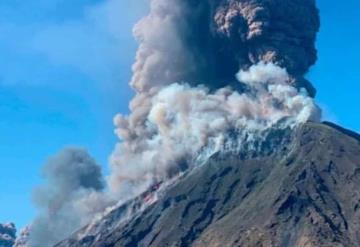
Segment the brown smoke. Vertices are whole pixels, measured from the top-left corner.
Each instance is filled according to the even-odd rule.
[[[34,222],[35,228],[31,229],[29,247],[41,242],[46,247],[70,233],[61,229],[72,230],[89,220],[91,216],[116,199],[119,205],[129,199],[141,194],[154,184],[160,184],[185,170],[200,164],[215,152],[225,152],[234,148],[238,151],[245,147],[257,151],[256,143],[263,141],[266,132],[275,128],[290,129],[309,120],[317,121],[321,113],[314,102],[315,90],[303,76],[316,61],[315,39],[319,26],[319,13],[313,0],[150,0],[150,13],[135,26],[134,33],[139,42],[131,85],[137,93],[130,104],[131,115],[115,117],[116,133],[120,140],[111,157],[112,172],[109,177],[109,193],[102,193],[101,174],[96,163],[82,150],[67,150],[58,155],[45,169],[49,185],[36,193],[37,203],[42,209],[40,215]]]
[[[304,75],[317,59],[315,45],[316,34],[319,28],[319,14],[314,0],[207,0],[203,1],[187,0],[151,0],[151,13],[138,24],[135,29],[135,34],[140,42],[140,46],[134,68],[134,73],[132,84],[137,91],[141,93],[150,92],[151,88],[175,82],[187,82],[193,84],[205,84],[209,87],[216,88],[234,84],[235,79],[234,75],[241,69],[245,69],[261,61],[270,62],[287,69],[292,78],[292,83],[297,87],[305,87],[311,96],[315,96],[315,90],[310,83],[304,79]]]

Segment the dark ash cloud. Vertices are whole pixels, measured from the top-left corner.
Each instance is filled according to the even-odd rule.
[[[116,132],[121,140],[112,156],[112,173],[110,177],[110,186],[122,196],[127,195],[145,181],[149,184],[162,179],[173,172],[167,172],[170,163],[175,167],[185,158],[193,157],[188,153],[201,150],[210,143],[209,139],[222,139],[227,129],[232,128],[252,131],[256,129],[271,128],[279,116],[291,118],[298,124],[318,118],[320,112],[313,99],[316,92],[312,85],[303,77],[316,60],[315,38],[320,25],[319,13],[314,0],[168,0],[150,0],[150,13],[135,26],[134,33],[139,43],[131,85],[137,93],[130,104],[131,115],[125,117],[120,115],[115,118]],[[189,140],[196,140],[191,144],[185,144]],[[212,122],[219,125],[210,126]],[[242,76],[236,77],[239,71]]]
[[[261,61],[266,62],[271,62],[287,69],[292,78],[292,83],[297,87],[305,87],[312,97],[316,92],[309,81],[304,80],[304,75],[317,59],[315,44],[316,35],[319,29],[319,13],[314,0],[208,0],[204,1],[184,0],[151,0],[151,13],[136,26],[135,33],[140,43],[140,47],[137,56],[132,84],[138,92],[149,92],[151,88],[175,82],[186,82],[196,84],[205,84],[210,87],[217,88],[233,84],[235,80],[234,75],[241,69],[245,69]]]

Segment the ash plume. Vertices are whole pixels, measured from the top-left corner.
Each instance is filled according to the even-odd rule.
[[[29,247],[29,244],[28,246],[31,230],[31,226],[27,226],[23,229],[21,229],[19,233],[13,246],[14,247]]]
[[[142,193],[144,188],[154,183],[165,180],[191,166],[197,165],[196,158],[201,157],[205,159],[215,152],[222,151],[232,142],[231,146],[237,150],[241,150],[245,146],[255,147],[256,141],[260,140],[267,130],[273,128],[292,128],[309,120],[316,121],[320,120],[320,111],[313,99],[309,97],[305,89],[299,90],[289,84],[290,77],[286,70],[271,63],[260,63],[250,67],[249,70],[239,72],[236,77],[248,88],[245,94],[227,87],[219,89],[213,92],[205,85],[193,87],[188,84],[175,83],[163,88],[151,98],[151,105],[144,122],[141,137],[132,139],[130,134],[133,130],[128,124],[129,119],[119,116],[115,120],[118,126],[117,133],[124,141],[118,145],[112,157],[113,172],[110,178],[110,185],[121,197]],[[236,133],[236,138],[230,138],[232,133]],[[244,150],[249,152],[254,150]]]
[[[239,69],[245,69],[259,62],[271,62],[288,70],[293,84],[297,87],[305,87],[311,96],[315,96],[315,90],[303,77],[311,65],[315,64],[316,58],[315,40],[319,25],[319,15],[314,0],[207,0],[203,1],[183,0],[151,0],[151,13],[138,23],[133,31],[140,43],[139,49],[134,66],[134,74],[131,84],[138,93],[150,93],[153,88],[176,82],[188,82],[192,84],[205,84],[209,87],[216,88],[227,86],[235,82],[235,75]]]
[[[41,212],[30,228],[30,247],[47,246],[65,237],[78,227],[88,222],[95,214],[110,205],[118,206],[130,199],[140,195],[152,187],[204,163],[208,157],[217,152],[258,152],[268,133],[272,130],[293,129],[309,120],[318,122],[321,112],[314,100],[316,89],[303,77],[316,60],[315,38],[320,25],[315,0],[151,0],[149,14],[134,27],[134,34],[140,44],[133,67],[133,76],[130,83],[136,93],[130,104],[131,113],[127,116],[117,115],[114,120],[119,141],[110,157],[111,173],[107,180],[109,189],[105,193],[100,170],[92,158],[83,150],[65,150],[48,163],[45,169],[45,177],[48,181],[48,186],[40,188],[34,195]]]
[[[236,142],[237,149],[254,139],[261,138],[263,131],[273,128],[280,122],[292,128],[309,120],[319,120],[320,112],[313,99],[316,92],[312,85],[303,77],[317,58],[315,44],[316,35],[319,28],[319,15],[314,0],[256,0],[210,0],[204,1],[182,0],[151,0],[150,5],[150,13],[135,26],[134,33],[139,43],[139,48],[133,68],[133,77],[130,84],[137,93],[130,104],[131,113],[128,117],[119,115],[115,117],[116,132],[120,140],[111,158],[112,173],[109,179],[110,188],[122,198],[136,195],[153,183],[164,180],[196,164],[195,160],[222,149],[225,144],[229,142],[229,132],[236,132],[238,136]]]
[[[66,237],[93,217],[95,213],[105,208],[109,202],[102,193],[104,187],[104,183],[100,168],[95,161],[85,150],[73,148],[69,148],[62,151],[58,154],[50,159],[44,167],[43,174],[47,184],[36,189],[33,195],[35,203],[40,210],[39,214],[31,224],[29,231],[27,246],[32,247],[47,246],[51,246]]]

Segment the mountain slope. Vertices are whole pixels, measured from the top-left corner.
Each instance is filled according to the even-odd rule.
[[[329,124],[308,123],[300,128],[283,143],[277,151],[270,155],[245,160],[236,155],[214,155],[208,163],[185,176],[161,195],[157,201],[129,220],[122,223],[118,221],[125,212],[124,207],[115,210],[94,226],[90,226],[81,230],[68,239],[57,245],[59,247],[69,247],[90,246],[94,247],[111,246],[253,246],[297,246],[302,247],[318,246],[360,246],[360,182],[360,141],[356,134]]]

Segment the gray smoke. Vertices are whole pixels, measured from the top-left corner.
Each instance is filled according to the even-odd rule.
[[[115,119],[118,127],[117,132],[119,136],[124,141],[118,144],[112,156],[112,173],[110,177],[110,186],[121,198],[125,198],[140,194],[151,184],[163,181],[184,170],[201,164],[197,161],[205,160],[215,152],[222,151],[229,145],[239,151],[245,151],[252,152],[257,150],[241,150],[244,146],[257,148],[254,144],[260,141],[267,130],[279,127],[279,122],[283,123],[280,128],[293,128],[309,120],[316,121],[320,120],[320,111],[312,98],[308,96],[305,89],[299,90],[289,84],[290,77],[286,70],[271,63],[260,63],[252,66],[246,71],[241,70],[237,75],[238,80],[247,85],[247,93],[241,93],[230,88],[222,88],[213,92],[205,86],[192,87],[188,84],[172,84],[163,88],[151,98],[150,110],[146,112],[146,118],[143,125],[141,137],[132,139],[129,133],[134,130],[128,124],[130,119],[119,116]],[[236,138],[229,139],[230,133],[236,133]]]
[[[119,115],[115,117],[116,132],[121,141],[117,146],[112,156],[112,173],[109,180],[111,189],[121,197],[134,196],[152,183],[163,180],[187,168],[185,160],[192,162],[205,149],[209,154],[221,146],[228,131],[234,129],[251,136],[272,127],[283,118],[289,118],[288,124],[294,126],[310,120],[318,120],[320,113],[313,100],[315,89],[303,76],[316,61],[315,39],[319,26],[319,15],[314,0],[206,0],[202,1],[188,0],[150,0],[150,13],[135,26],[134,33],[140,44],[133,70],[132,87],[136,90],[136,95],[130,104],[131,113],[128,117]]]
[[[33,247],[44,247],[51,246],[66,237],[93,217],[95,213],[104,209],[109,203],[108,199],[103,195],[104,183],[100,168],[95,161],[85,150],[73,148],[68,148],[51,158],[44,167],[43,174],[46,184],[36,189],[33,195],[35,203],[39,209],[39,214],[30,227],[30,233],[28,246]]]
[[[202,1],[186,0],[151,0],[151,13],[138,23],[134,30],[135,35],[140,43],[139,49],[134,67],[134,75],[131,83],[138,93],[150,93],[152,88],[176,82],[188,82],[192,84],[205,84],[209,87],[218,88],[232,84],[237,84],[234,76],[240,69],[246,69],[260,61],[273,63],[281,67],[286,68],[290,75],[293,83],[296,87],[305,87],[311,96],[315,96],[315,90],[303,77],[311,65],[315,64],[316,58],[315,40],[319,25],[319,15],[314,0],[206,0]]]
[[[21,229],[17,237],[16,238],[15,245],[14,243],[13,247],[28,247],[29,240],[31,228],[30,226],[27,226],[23,229]]]
[[[313,0],[150,0],[150,13],[135,26],[134,33],[139,43],[131,84],[136,94],[130,105],[130,116],[115,116],[116,133],[120,139],[110,159],[112,172],[108,178],[109,193],[102,193],[103,187],[100,169],[84,150],[65,150],[49,162],[43,173],[49,184],[36,190],[35,200],[41,210],[30,230],[30,247],[48,246],[65,237],[78,227],[88,222],[95,214],[114,202],[111,198],[116,198],[117,205],[139,195],[155,184],[159,184],[198,165],[216,152],[225,152],[229,150],[256,151],[258,142],[273,128],[292,129],[309,120],[319,121],[320,111],[314,102],[315,88],[303,77],[316,60],[315,40],[319,25],[318,11]]]

